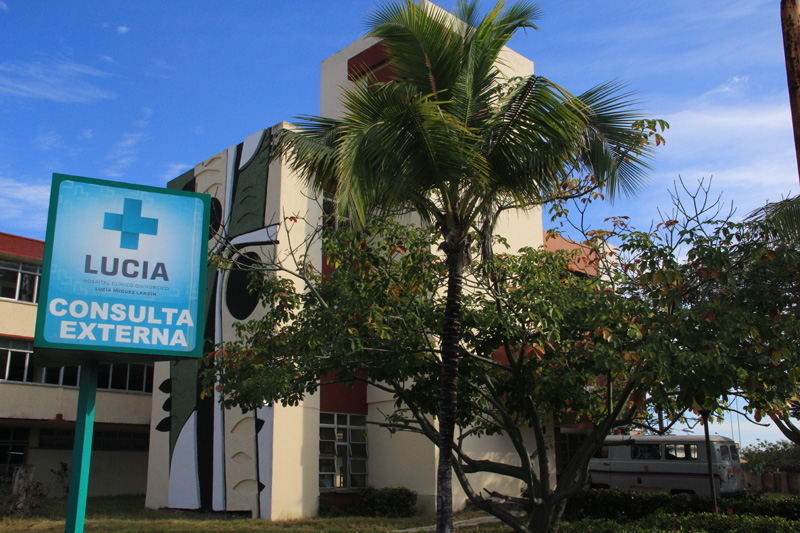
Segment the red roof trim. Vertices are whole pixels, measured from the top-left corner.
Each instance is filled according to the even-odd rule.
[[[44,241],[18,236],[0,232],[0,254],[11,255],[22,258],[26,258],[40,261],[43,259],[45,242]]]
[[[370,72],[381,82],[389,81],[393,76],[394,70],[389,63],[387,54],[382,44],[380,42],[351,57],[348,61],[348,80],[353,81],[364,75],[365,73]]]

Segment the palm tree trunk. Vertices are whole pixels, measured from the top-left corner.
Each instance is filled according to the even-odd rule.
[[[458,348],[460,339],[461,301],[463,286],[463,269],[465,249],[463,244],[458,244],[453,251],[447,252],[448,276],[448,284],[441,345],[442,352],[440,397],[439,406],[439,432],[440,438],[437,474],[437,533],[453,533],[452,472],[452,445],[454,436],[457,402]]]
[[[800,10],[798,6],[798,0],[781,0],[780,10],[784,44],[785,60],[791,112],[795,143],[798,172],[800,177]]]

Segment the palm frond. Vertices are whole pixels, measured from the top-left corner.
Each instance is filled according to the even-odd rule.
[[[771,223],[777,236],[796,240],[800,238],[800,195],[792,197],[786,198],[780,201],[766,204],[765,206],[754,211],[748,215],[748,219],[753,220],[763,220]]]

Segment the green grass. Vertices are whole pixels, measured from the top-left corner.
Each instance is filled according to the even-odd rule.
[[[333,533],[356,533],[381,532],[435,524],[435,517],[431,515],[399,519],[349,517],[304,519],[271,522],[234,517],[228,515],[185,511],[144,509],[144,496],[119,496],[114,497],[90,498],[87,504],[85,526],[85,531],[122,533],[127,532],[243,532],[256,531],[264,533],[316,533],[322,531]],[[0,522],[0,532],[63,532],[67,507],[67,499],[44,501],[42,506],[36,510],[33,516],[25,518],[7,518]],[[458,515],[458,520],[477,515],[476,513]]]

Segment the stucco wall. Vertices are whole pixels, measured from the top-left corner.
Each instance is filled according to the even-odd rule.
[[[2,335],[33,338],[35,333],[35,325],[37,308],[37,304],[8,300],[4,300],[0,299],[0,324],[2,324]]]
[[[61,413],[64,420],[75,421],[76,415],[79,389],[48,385],[27,383],[5,382],[0,387],[0,418],[10,418],[32,420],[51,420]],[[98,390],[96,401],[95,421],[101,423],[116,423],[145,425],[150,424],[151,395],[143,393],[129,393]]]
[[[368,446],[369,450],[368,473],[368,484],[378,487],[385,487],[401,485],[418,492],[417,508],[420,513],[435,513],[436,479],[436,467],[438,459],[438,450],[425,436],[403,432],[392,433],[375,425],[369,425],[368,430]],[[371,387],[368,422],[379,423],[384,421],[384,415],[394,411],[394,401],[390,396]]]

